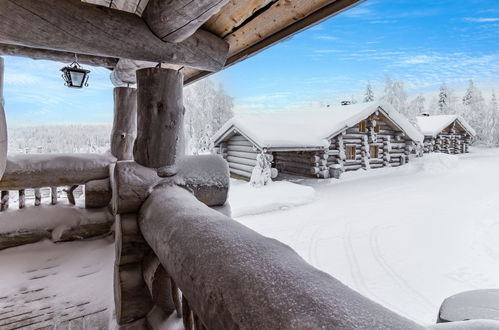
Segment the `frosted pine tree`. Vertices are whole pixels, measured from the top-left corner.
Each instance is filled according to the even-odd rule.
[[[499,109],[497,99],[495,94],[493,91],[489,105],[488,105],[485,119],[484,136],[484,141],[486,145],[491,147],[494,146],[499,145]]]
[[[449,111],[450,103],[450,92],[448,88],[444,82],[440,88],[438,96],[438,113],[441,114],[447,114],[451,111]]]
[[[485,139],[486,119],[486,111],[485,102],[481,92],[474,84],[473,80],[469,80],[469,85],[463,97],[463,108],[462,115],[477,132],[477,139],[482,141]]]
[[[368,82],[364,96],[363,102],[365,103],[374,101],[374,94],[370,82]]]
[[[426,100],[424,96],[420,94],[421,95],[416,96],[410,103],[408,107],[408,111],[411,117],[419,116],[423,114],[425,111],[425,106]]]
[[[404,115],[409,116],[407,105],[407,95],[404,88],[404,82],[399,80],[394,82],[387,76],[386,83],[384,93],[382,100],[390,104],[398,111]]]
[[[186,110],[185,120],[186,130],[186,137],[188,149],[187,153],[197,154],[209,151],[213,148],[211,138],[218,129],[229,119],[233,116],[233,104],[232,99],[225,91],[221,85],[218,85],[208,79],[204,79],[184,89],[184,102]]]

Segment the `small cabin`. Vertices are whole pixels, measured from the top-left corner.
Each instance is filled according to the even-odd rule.
[[[416,117],[418,127],[424,136],[424,152],[441,152],[451,154],[467,153],[468,149],[476,134],[473,128],[459,115],[426,115]]]
[[[255,115],[231,119],[213,137],[215,149],[228,163],[232,177],[250,178],[258,153],[264,153],[272,162],[274,176],[283,173],[310,177],[323,178],[336,177],[343,172],[361,169],[365,170],[384,167],[405,165],[416,151],[416,146],[422,143],[423,137],[417,129],[403,116],[388,104],[376,102],[330,107],[326,109]]]

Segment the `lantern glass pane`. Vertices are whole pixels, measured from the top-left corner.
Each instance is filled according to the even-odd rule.
[[[76,71],[70,71],[72,85],[75,87],[82,87],[84,81],[85,73]]]

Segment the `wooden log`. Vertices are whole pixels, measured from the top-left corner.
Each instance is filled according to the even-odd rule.
[[[41,203],[41,193],[40,188],[35,188],[34,191],[35,201],[34,205],[37,206],[39,206]]]
[[[63,189],[64,193],[65,192],[69,203],[73,205],[76,205],[76,201],[74,196],[74,192],[78,187],[78,185],[71,185],[73,186]]]
[[[182,65],[208,71],[217,71],[223,68],[228,54],[228,43],[221,39],[205,31],[199,30],[191,37],[180,43],[167,43],[156,37],[142,19],[136,15],[103,7],[98,7],[86,4],[78,0],[0,0],[0,40],[5,43],[37,48],[109,57],[124,58],[160,63],[161,62]]]
[[[251,178],[252,173],[250,172],[245,171],[231,168],[230,171],[230,173],[233,173],[244,177]]]
[[[255,166],[256,164],[256,160],[232,156],[228,156],[227,159],[228,162],[237,163],[251,166]]]
[[[114,298],[117,324],[123,324],[132,322],[145,316],[150,310],[153,304],[149,291],[143,277],[142,268],[142,261],[145,255],[150,252],[148,245],[144,240],[138,226],[136,214],[123,214],[115,216],[115,235],[116,255],[114,267]]]
[[[159,38],[164,41],[176,43],[183,41],[195,33],[208,19],[219,11],[229,0],[199,0],[186,2],[182,0],[171,0],[167,1],[161,0],[150,0],[142,14],[142,17],[153,33]]]
[[[171,279],[164,268],[160,263],[158,258],[151,251],[144,259],[142,263],[144,280],[151,296],[153,302],[167,315],[171,314],[175,310],[175,306],[172,297]]]
[[[18,192],[19,196],[18,195],[19,200],[18,198],[19,205],[19,209],[21,209],[25,208],[25,191],[24,189],[20,189]]]
[[[184,329],[187,330],[195,330],[193,329],[194,323],[193,316],[193,312],[189,305],[189,303],[187,299],[183,293],[182,296],[182,314]]]
[[[58,202],[58,191],[57,187],[51,187],[51,205],[56,205]]]
[[[172,299],[174,303],[177,318],[182,318],[182,295],[178,287],[175,283],[173,279],[171,279],[172,297]]]
[[[70,63],[74,61],[75,57],[75,53],[35,48],[25,47],[17,45],[6,44],[0,43],[0,55],[14,56],[19,57],[25,57],[37,60],[50,60],[59,62]],[[93,55],[77,54],[77,59],[80,64],[112,69],[116,66],[119,58],[98,56]]]
[[[164,168],[165,175],[172,175],[177,172],[176,163],[178,157],[184,154],[183,127],[184,114],[185,110],[183,104],[183,74],[174,70],[158,68],[145,68],[137,71],[137,137],[134,147],[134,158],[136,162],[144,166],[154,168]]]
[[[9,191],[1,191],[0,196],[1,198],[0,211],[6,211],[9,207]]]
[[[125,213],[135,213],[147,198],[152,187],[161,184],[175,184],[184,187],[193,192],[198,199],[207,205],[212,206],[218,206],[226,203],[229,185],[229,169],[226,161],[216,155],[203,155],[201,156],[185,156],[179,159],[178,166],[179,170],[176,176],[165,178],[159,177],[155,169],[142,166],[134,162],[128,161],[121,161],[117,162],[113,172],[112,185],[112,191],[113,195],[112,202],[113,210],[114,214]]]
[[[231,137],[230,140],[231,141],[248,141],[244,136],[240,135],[235,135]]]
[[[357,170],[363,167],[361,166],[363,165],[344,165],[344,170],[347,171]]]
[[[119,160],[133,160],[133,149],[134,143],[137,133],[137,90],[133,88],[122,87],[118,87],[113,89],[114,101],[114,116],[113,125],[111,133],[111,153]]]
[[[281,161],[296,162],[307,164],[313,164],[320,161],[321,157],[313,155],[312,156],[303,154],[293,153],[289,152],[291,153],[276,153],[275,157],[276,161],[283,160]]]
[[[319,167],[319,163],[309,164],[304,163],[289,161],[277,160],[276,162],[276,166],[283,168],[292,167],[296,168],[300,168],[308,170],[313,167]]]
[[[107,178],[109,175],[109,165],[116,160],[113,156],[106,154],[101,155],[97,154],[28,154],[8,157],[6,170],[0,184],[0,190],[16,190],[28,188],[38,188],[54,186],[69,186],[77,184],[84,184],[88,181]]]
[[[7,132],[6,119],[4,109],[3,87],[4,81],[4,59],[0,56],[0,181],[1,181],[6,168],[7,160],[7,151],[8,145]]]
[[[109,206],[112,197],[112,193],[110,183],[110,178],[105,179],[88,181],[85,185],[85,208],[100,208]]]
[[[227,144],[229,146],[233,145],[236,146],[248,146],[253,147],[253,143],[247,140],[234,140],[233,138],[229,140]]]
[[[241,164],[229,162],[228,161],[229,169],[233,169],[242,170],[250,173],[253,171],[254,167],[255,166],[252,166]]]
[[[232,145],[228,145],[227,151],[234,151],[247,152],[251,153],[254,152],[258,152],[258,150],[256,148],[248,146],[242,146]]]
[[[154,190],[141,209],[139,217],[139,226],[145,238],[169,274],[188,299],[190,308],[196,312],[208,329],[306,329],[351,328],[376,329],[380,328],[407,329],[419,329],[423,328],[364,297],[327,274],[314,268],[288,246],[276,240],[267,238],[198,202],[189,192],[179,187],[162,187]]]
[[[320,171],[318,167],[303,168],[291,166],[283,166],[285,167],[277,168],[282,172],[290,172],[299,174],[304,175],[314,175],[318,173]]]
[[[249,159],[256,160],[258,153],[256,152],[252,153],[235,151],[228,151],[227,154],[228,156],[232,156],[236,157],[245,158]]]

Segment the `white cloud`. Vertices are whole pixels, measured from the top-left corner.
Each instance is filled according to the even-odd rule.
[[[482,17],[467,17],[463,19],[468,22],[483,23],[495,22],[499,22],[499,17],[492,17],[488,18]]]

